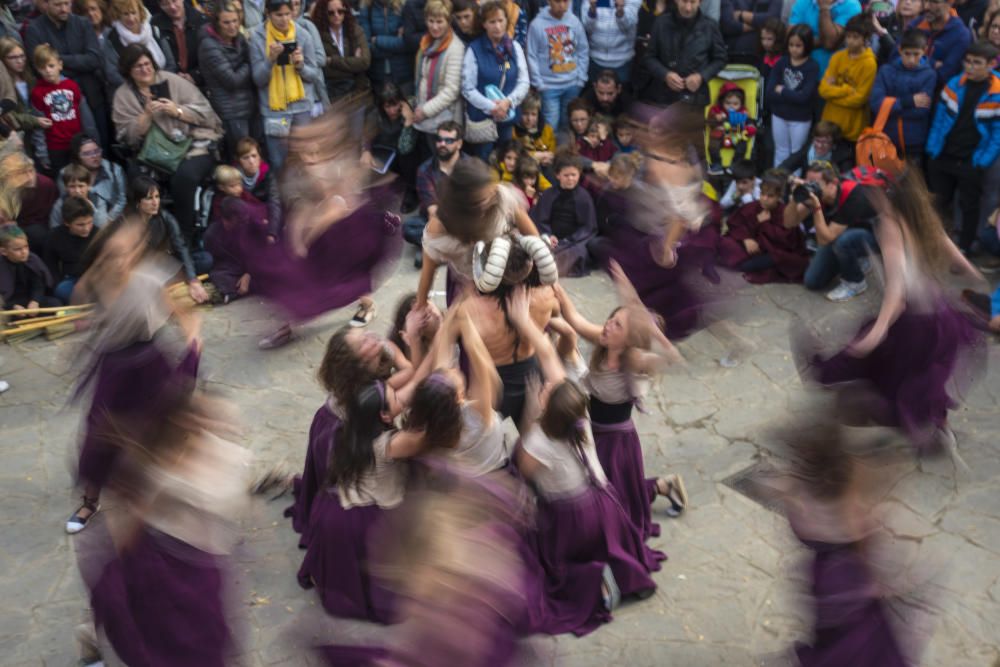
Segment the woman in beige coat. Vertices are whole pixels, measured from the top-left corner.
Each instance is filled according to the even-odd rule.
[[[428,30],[421,40],[417,55],[415,76],[417,98],[414,113],[414,127],[423,135],[432,155],[434,151],[434,136],[439,125],[449,119],[461,123],[463,119],[461,91],[461,78],[465,47],[462,41],[455,35],[451,26],[451,6],[448,0],[428,0],[425,7],[424,14]]]

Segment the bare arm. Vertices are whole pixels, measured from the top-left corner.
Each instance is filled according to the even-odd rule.
[[[843,36],[844,28],[834,22],[831,9],[833,3],[828,0],[824,0],[819,3],[819,34],[821,46],[826,49],[831,50],[836,49],[839,45]]]
[[[476,406],[484,423],[487,427],[492,424],[496,399],[500,392],[501,382],[493,362],[479,333],[465,309],[459,317],[461,335],[464,349],[469,359],[470,365],[469,397],[476,402]]]
[[[508,299],[508,312],[512,323],[517,329],[520,334],[534,349],[539,361],[547,385],[554,385],[565,381],[565,371],[551,342],[531,319],[529,307],[529,299],[526,289],[521,285]]]
[[[883,259],[886,280],[881,307],[875,322],[864,336],[849,347],[850,352],[856,356],[866,356],[883,341],[889,329],[905,309],[906,299],[905,295],[904,272],[906,260],[902,234],[898,222],[889,216],[884,216],[875,229]]]
[[[403,459],[412,458],[421,453],[424,449],[426,435],[424,431],[415,431],[403,430],[395,433],[391,438],[386,447],[386,454],[388,458],[396,460]]]
[[[591,322],[582,316],[577,310],[575,306],[561,285],[557,283],[553,287],[554,292],[559,302],[561,311],[561,317],[581,336],[590,342],[595,344],[599,341],[601,333],[601,327]]]
[[[515,216],[515,224],[518,230],[523,234],[536,236],[539,234],[534,222],[531,219],[527,212],[519,208]]]

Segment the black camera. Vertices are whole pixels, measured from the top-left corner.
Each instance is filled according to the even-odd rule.
[[[811,181],[805,181],[795,186],[792,191],[792,198],[794,202],[804,204],[809,201],[811,195],[815,195],[818,199],[821,198],[822,191],[819,184]]]

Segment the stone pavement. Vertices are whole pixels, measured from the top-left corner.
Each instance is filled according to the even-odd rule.
[[[776,457],[766,431],[801,407],[802,388],[788,351],[788,320],[797,313],[834,342],[854,315],[874,311],[880,295],[875,289],[849,304],[837,307],[798,286],[748,286],[735,276],[724,277],[737,291],[737,331],[755,345],[749,359],[733,370],[717,365],[724,348],[712,333],[701,332],[678,346],[688,361],[688,368],[663,376],[648,399],[650,414],[636,416],[650,474],[669,470],[683,473],[691,498],[691,509],[679,520],[667,519],[661,503],[653,507],[664,534],[652,543],[671,556],[655,578],[660,588],[653,598],[616,610],[615,620],[584,639],[533,637],[523,664],[580,666],[597,665],[751,665],[788,647],[805,629],[798,596],[802,583],[800,564],[804,554],[780,517],[721,482],[751,465]],[[62,527],[76,500],[69,471],[75,456],[79,409],[65,405],[73,377],[69,364],[81,336],[50,342],[33,340],[18,348],[0,347],[0,376],[10,381],[13,389],[0,397],[0,665],[73,665],[73,627],[88,617],[70,538]],[[894,541],[905,559],[899,568],[936,564],[950,576],[929,586],[928,600],[938,617],[922,664],[952,667],[994,665],[1000,655],[1000,382],[1000,345],[990,344],[991,369],[951,419],[968,471],[956,470],[949,459],[914,464],[909,458],[896,469],[888,503],[895,512]],[[256,351],[255,342],[276,324],[252,299],[206,312],[203,379],[241,405],[247,445],[260,460],[301,468],[311,416],[324,398],[313,377],[328,335],[352,314],[348,308],[302,329],[293,345],[267,353]],[[311,663],[288,638],[290,629],[308,627],[330,641],[350,642],[382,634],[367,624],[324,619],[314,592],[300,590],[294,578],[302,555],[282,510],[290,502],[285,498],[272,502],[254,500],[243,524],[245,539],[237,555],[235,604],[243,625],[241,665],[295,665]],[[565,283],[587,317],[601,321],[615,303],[608,279],[597,275]],[[373,327],[384,332],[398,297],[415,286],[416,275],[406,259],[376,296],[381,312]]]

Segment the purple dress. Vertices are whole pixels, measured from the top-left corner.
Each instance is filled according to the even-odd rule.
[[[254,229],[255,233],[246,244],[244,255],[252,269],[255,291],[282,307],[293,320],[304,321],[345,306],[374,291],[380,277],[400,255],[399,217],[381,207],[384,202],[383,187],[368,192],[366,202],[346,217],[332,225],[313,242],[304,258],[297,257],[285,244],[267,244],[265,229]]]
[[[611,614],[604,606],[601,593],[604,567],[609,565],[622,596],[648,593],[656,589],[650,573],[659,567],[649,556],[641,535],[622,507],[616,495],[607,487],[591,444],[587,449],[584,461],[570,451],[568,444],[551,442],[537,426],[524,437],[522,444],[527,452],[542,465],[534,480],[540,492],[537,532],[535,536],[539,563],[544,573],[544,626],[537,631],[551,634],[573,633],[578,636],[586,635],[611,619]]]
[[[935,453],[940,447],[940,441],[934,437],[937,430],[946,426],[948,410],[957,407],[958,402],[950,389],[964,390],[985,367],[984,337],[961,312],[957,311],[943,296],[938,295],[924,313],[909,305],[890,327],[884,340],[867,357],[855,357],[845,349],[826,359],[814,352],[815,342],[796,341],[798,357],[806,361],[807,373],[820,384],[831,388],[851,383],[856,386],[855,396],[862,392],[865,400],[851,401],[865,412],[865,417],[882,425],[899,428],[909,437],[920,453]],[[855,339],[862,337],[875,322],[871,320],[862,326]]]
[[[332,397],[315,413],[310,429],[304,467],[302,475],[295,477],[293,485],[294,504],[285,510],[284,515],[292,519],[293,529],[300,534],[299,547],[304,549],[308,543],[308,532],[311,509],[317,494],[321,493],[326,484],[330,457],[341,422],[331,405]]]

